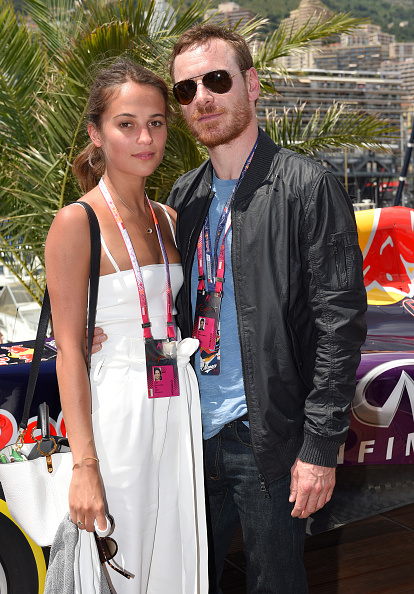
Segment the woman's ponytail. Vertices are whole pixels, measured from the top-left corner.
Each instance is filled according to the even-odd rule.
[[[73,163],[73,171],[83,192],[86,193],[93,189],[97,185],[105,170],[105,162],[103,152],[101,148],[97,147],[91,142],[87,146],[75,159]]]

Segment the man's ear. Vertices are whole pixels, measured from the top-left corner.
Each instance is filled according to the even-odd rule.
[[[101,147],[102,145],[100,138],[99,130],[98,130],[94,124],[90,123],[89,122],[87,129],[89,135],[91,139],[91,140],[96,147]]]
[[[257,70],[253,67],[247,71],[247,87],[250,101],[255,101],[259,98],[260,90],[260,85]]]

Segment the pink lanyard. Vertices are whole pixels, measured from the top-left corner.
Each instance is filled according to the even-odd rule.
[[[124,241],[129,256],[136,280],[140,302],[144,339],[152,339],[151,324],[149,320],[146,295],[142,275],[136,255],[133,246],[126,228],[102,177],[98,185],[102,194],[113,216]],[[172,296],[169,266],[168,260],[157,218],[147,195],[144,195],[151,212],[155,227],[164,262],[166,275],[167,309],[167,335],[170,340],[176,340],[175,328],[172,317]]]

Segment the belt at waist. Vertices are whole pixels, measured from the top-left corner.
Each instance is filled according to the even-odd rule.
[[[108,359],[122,361],[128,363],[145,365],[145,344],[143,339],[113,334],[102,344],[102,348],[99,352],[92,355],[91,368],[95,366],[104,359]],[[185,366],[188,362],[190,357],[198,348],[198,340],[190,338],[181,341],[177,342],[177,361],[179,366]]]

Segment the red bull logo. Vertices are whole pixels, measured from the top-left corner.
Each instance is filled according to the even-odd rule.
[[[7,445],[16,443],[18,435],[18,422],[14,416],[9,411],[0,408],[0,450]],[[66,437],[66,430],[63,418],[62,411],[57,420],[50,419],[50,433],[52,436],[61,435]],[[25,432],[24,443],[34,443],[32,436],[32,430],[37,426],[37,417],[33,417],[29,419],[26,434]]]
[[[6,365],[14,363],[20,361],[27,363],[32,363],[34,349],[23,345],[17,345],[13,344],[15,345],[3,346],[2,345],[1,349],[5,350],[5,353],[0,353],[0,365]]]
[[[384,305],[396,303],[407,297],[414,297],[414,210],[406,207],[391,207],[355,212],[358,230],[359,242],[364,258],[364,280],[367,293],[368,303],[372,305]]]

